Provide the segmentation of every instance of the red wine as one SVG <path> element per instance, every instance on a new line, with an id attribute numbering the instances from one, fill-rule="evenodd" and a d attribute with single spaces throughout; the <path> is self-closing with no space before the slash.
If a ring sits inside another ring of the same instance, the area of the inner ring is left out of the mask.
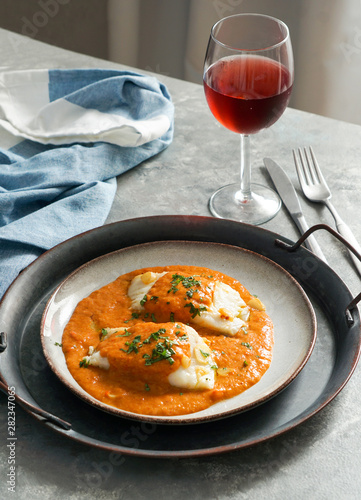
<path id="1" fill-rule="evenodd" d="M 243 134 L 252 134 L 275 123 L 283 113 L 289 101 L 292 88 L 291 75 L 284 65 L 265 57 L 244 55 L 221 59 L 208 68 L 204 78 L 204 90 L 209 107 L 216 119 L 225 127 L 235 132 Z"/>

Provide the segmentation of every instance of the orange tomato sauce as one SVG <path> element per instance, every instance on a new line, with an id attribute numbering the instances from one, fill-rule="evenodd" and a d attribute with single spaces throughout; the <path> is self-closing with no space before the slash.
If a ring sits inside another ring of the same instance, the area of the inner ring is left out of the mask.
<path id="1" fill-rule="evenodd" d="M 62 341 L 62 347 L 69 371 L 82 388 L 96 399 L 108 405 L 127 411 L 145 415 L 162 416 L 173 416 L 187 414 L 203 410 L 220 401 L 238 395 L 258 382 L 270 366 L 273 347 L 273 324 L 265 311 L 249 305 L 250 313 L 246 328 L 242 328 L 233 336 L 228 336 L 203 326 L 199 326 L 192 321 L 192 316 L 197 309 L 210 303 L 214 282 L 218 280 L 236 289 L 247 305 L 253 297 L 240 282 L 219 272 L 207 268 L 190 266 L 169 266 L 139 269 L 118 277 L 115 281 L 95 291 L 79 303 L 64 330 Z M 184 335 L 184 324 L 189 324 L 204 339 L 212 354 L 214 362 L 215 380 L 213 389 L 187 389 L 171 386 L 168 381 L 168 375 L 179 367 L 184 355 L 190 356 L 189 342 L 179 342 L 172 345 L 173 355 L 158 362 L 146 363 L 151 357 L 155 343 L 154 336 L 159 330 L 168 343 Z M 134 277 L 147 271 L 169 273 L 158 280 L 148 292 L 142 313 L 131 310 L 131 301 L 127 294 L 130 283 Z M 171 277 L 175 274 L 198 277 L 202 284 L 192 298 L 185 294 L 188 290 L 180 285 L 172 290 Z M 84 366 L 83 358 L 88 355 L 89 348 L 99 346 L 100 355 L 107 357 L 110 367 L 106 369 L 91 365 Z M 104 328 L 126 328 L 115 334 L 111 342 L 108 338 L 100 342 Z M 194 307 L 184 306 L 191 303 Z"/>

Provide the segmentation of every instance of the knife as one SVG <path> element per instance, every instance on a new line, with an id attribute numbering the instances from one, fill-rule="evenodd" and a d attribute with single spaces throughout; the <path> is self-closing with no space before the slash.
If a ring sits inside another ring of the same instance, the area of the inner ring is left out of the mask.
<path id="1" fill-rule="evenodd" d="M 283 202 L 299 230 L 301 234 L 307 231 L 309 228 L 302 211 L 297 194 L 290 179 L 284 170 L 275 162 L 269 158 L 264 158 L 264 163 L 271 178 Z M 328 263 L 321 249 L 313 235 L 311 234 L 304 242 L 305 246 L 326 263 Z"/>

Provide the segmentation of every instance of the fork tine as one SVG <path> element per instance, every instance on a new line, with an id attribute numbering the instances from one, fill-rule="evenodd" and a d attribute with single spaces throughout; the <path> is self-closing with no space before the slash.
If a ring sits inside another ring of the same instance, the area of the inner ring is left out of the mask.
<path id="1" fill-rule="evenodd" d="M 305 161 L 303 163 L 306 174 L 307 183 L 310 184 L 314 184 L 319 182 L 319 181 L 315 172 L 315 169 L 313 168 L 313 164 L 310 159 L 310 157 L 308 153 L 306 148 L 304 148 L 304 157 Z"/>
<path id="2" fill-rule="evenodd" d="M 326 184 L 325 180 L 323 177 L 322 173 L 315 155 L 311 146 L 310 145 L 309 150 L 312 158 L 314 169 L 315 174 L 317 174 L 317 182 Z"/>
<path id="3" fill-rule="evenodd" d="M 293 150 L 294 163 L 295 163 L 297 173 L 301 187 L 302 187 L 307 184 L 306 173 L 304 164 L 301 151 L 300 148 L 297 149 L 299 158 L 297 156 L 296 150 Z"/>
<path id="4" fill-rule="evenodd" d="M 299 148 L 293 151 L 295 165 L 301 187 L 306 197 L 312 201 L 323 202 L 327 199 L 331 198 L 331 193 L 324 178 L 312 147 L 307 148 L 303 148 L 303 151 Z"/>

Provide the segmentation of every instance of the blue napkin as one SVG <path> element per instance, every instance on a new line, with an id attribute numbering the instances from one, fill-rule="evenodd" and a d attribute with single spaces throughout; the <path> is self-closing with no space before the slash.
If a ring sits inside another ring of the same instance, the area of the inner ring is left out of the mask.
<path id="1" fill-rule="evenodd" d="M 108 216 L 116 190 L 116 177 L 166 148 L 172 142 L 174 109 L 167 88 L 155 78 L 124 71 L 82 69 L 78 70 L 43 70 L 11 72 L 0 75 L 0 147 L 0 187 L 0 298 L 21 270 L 48 249 L 75 235 L 103 224 Z"/>

